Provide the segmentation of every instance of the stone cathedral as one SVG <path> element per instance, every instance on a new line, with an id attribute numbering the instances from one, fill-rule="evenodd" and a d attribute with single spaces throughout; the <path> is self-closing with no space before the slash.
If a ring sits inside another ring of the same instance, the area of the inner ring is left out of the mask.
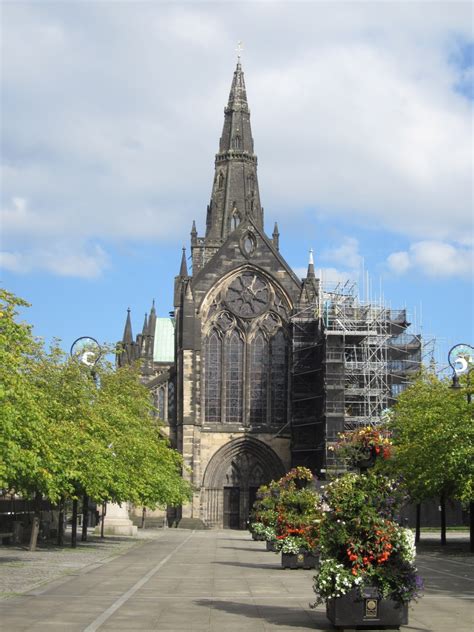
<path id="1" fill-rule="evenodd" d="M 282 476 L 292 465 L 307 465 L 320 474 L 326 465 L 326 438 L 344 428 L 346 410 L 342 385 L 338 394 L 336 378 L 330 399 L 324 396 L 328 364 L 334 361 L 332 373 L 336 376 L 343 356 L 341 336 L 323 336 L 324 327 L 320 318 L 320 288 L 311 258 L 305 280 L 298 278 L 279 252 L 279 233 L 276 223 L 270 238 L 266 233 L 257 176 L 257 158 L 255 154 L 243 71 L 239 60 L 233 77 L 217 155 L 210 202 L 207 208 L 205 235 L 199 236 L 194 222 L 191 231 L 191 249 L 192 271 L 188 270 L 186 253 L 183 248 L 181 266 L 174 283 L 174 311 L 169 318 L 157 318 L 154 304 L 145 320 L 142 332 L 133 340 L 130 313 L 127 317 L 122 344 L 124 350 L 119 363 L 142 360 L 144 378 L 153 394 L 159 417 L 165 422 L 172 445 L 182 453 L 195 489 L 193 502 L 179 510 L 178 520 L 197 519 L 208 527 L 244 528 L 259 485 Z"/>

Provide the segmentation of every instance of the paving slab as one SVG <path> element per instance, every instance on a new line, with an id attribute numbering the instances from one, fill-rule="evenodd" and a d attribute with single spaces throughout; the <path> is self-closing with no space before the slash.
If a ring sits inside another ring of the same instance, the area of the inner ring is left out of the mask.
<path id="1" fill-rule="evenodd" d="M 144 541 L 117 542 L 93 555 L 91 546 L 80 563 L 80 556 L 62 557 L 60 551 L 50 557 L 53 566 L 71 574 L 35 586 L 20 595 L 14 595 L 0 602 L 0 629 L 10 632 L 51 630 L 60 632 L 130 630 L 170 632 L 227 632 L 238 631 L 278 632 L 328 631 L 334 629 L 326 618 L 324 608 L 312 609 L 308 606 L 314 599 L 312 588 L 313 570 L 283 570 L 278 555 L 265 550 L 265 543 L 252 541 L 247 533 L 236 531 L 192 531 L 167 529 Z M 426 596 L 410 608 L 409 625 L 400 627 L 403 632 L 472 632 L 472 614 L 474 577 L 472 556 L 467 552 L 467 539 L 458 537 L 454 544 L 443 547 L 426 540 L 421 544 L 418 565 L 426 583 Z M 41 575 L 38 564 L 45 564 L 46 553 L 25 555 L 11 550 L 0 554 L 0 571 L 11 571 L 16 579 L 0 583 L 0 587 L 21 586 L 16 573 L 36 564 L 35 580 Z"/>

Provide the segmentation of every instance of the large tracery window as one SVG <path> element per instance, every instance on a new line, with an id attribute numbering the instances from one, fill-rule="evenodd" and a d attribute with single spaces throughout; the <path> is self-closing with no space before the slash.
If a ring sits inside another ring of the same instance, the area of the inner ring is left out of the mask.
<path id="1" fill-rule="evenodd" d="M 270 360 L 271 374 L 271 386 L 272 400 L 271 404 L 272 412 L 272 423 L 280 423 L 286 421 L 287 393 L 287 347 L 284 333 L 280 330 L 272 337 L 270 345 L 271 361 Z"/>
<path id="2" fill-rule="evenodd" d="M 235 275 L 225 285 L 218 288 L 207 313 L 210 328 L 203 341 L 202 408 L 204 422 L 259 425 L 269 423 L 281 425 L 287 421 L 287 398 L 289 372 L 288 343 L 284 328 L 289 316 L 288 302 L 281 292 L 263 274 L 249 268 Z M 249 232 L 249 240 L 254 238 Z"/>
<path id="3" fill-rule="evenodd" d="M 267 407 L 267 384 L 268 362 L 268 345 L 263 335 L 260 331 L 253 341 L 250 347 L 250 373 L 249 377 L 250 395 L 250 423 L 261 423 L 266 421 Z"/>
<path id="4" fill-rule="evenodd" d="M 216 331 L 212 331 L 206 342 L 205 360 L 206 366 L 205 408 L 206 418 L 209 421 L 217 422 L 221 421 L 221 402 L 222 380 L 222 349 L 220 337 Z"/>
<path id="5" fill-rule="evenodd" d="M 225 357 L 226 401 L 226 422 L 242 422 L 243 396 L 243 352 L 244 344 L 237 331 L 234 330 L 226 339 L 225 344 Z"/>

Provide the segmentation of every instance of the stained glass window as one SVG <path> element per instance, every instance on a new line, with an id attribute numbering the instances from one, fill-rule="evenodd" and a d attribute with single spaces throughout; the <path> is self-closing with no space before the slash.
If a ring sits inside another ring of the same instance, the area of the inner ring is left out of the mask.
<path id="1" fill-rule="evenodd" d="M 250 379 L 249 383 L 250 393 L 250 423 L 261 423 L 266 421 L 267 405 L 268 355 L 268 345 L 262 333 L 258 333 L 251 344 L 250 351 Z"/>
<path id="2" fill-rule="evenodd" d="M 287 393 L 287 351 L 285 337 L 283 332 L 280 329 L 273 337 L 270 344 L 271 356 L 271 392 L 272 408 L 271 421 L 274 423 L 281 423 L 286 421 Z"/>
<path id="3" fill-rule="evenodd" d="M 237 332 L 233 331 L 226 339 L 225 350 L 225 369 L 226 391 L 226 421 L 242 423 L 243 365 L 243 342 Z"/>
<path id="4" fill-rule="evenodd" d="M 217 422 L 221 422 L 221 401 L 222 379 L 222 350 L 221 341 L 216 331 L 214 331 L 207 337 L 205 348 L 205 413 L 206 421 Z"/>

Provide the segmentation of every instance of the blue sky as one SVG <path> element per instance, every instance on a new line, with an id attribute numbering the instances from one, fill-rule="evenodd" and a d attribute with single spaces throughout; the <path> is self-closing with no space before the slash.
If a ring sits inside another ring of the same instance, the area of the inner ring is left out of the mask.
<path id="1" fill-rule="evenodd" d="M 194 218 L 202 235 L 226 101 L 235 64 L 237 39 L 244 42 L 243 61 L 267 232 L 279 221 L 281 253 L 303 275 L 310 247 L 315 250 L 315 265 L 328 283 L 349 278 L 361 282 L 363 270 L 369 270 L 373 298 L 381 294 L 391 307 L 406 307 L 427 339 L 437 338 L 437 355 L 442 362 L 451 344 L 473 341 L 473 259 L 472 140 L 473 58 L 472 7 L 471 3 L 437 2 L 237 2 L 103 2 L 2 2 L 2 183 L 1 285 L 32 302 L 26 316 L 40 337 L 61 337 L 65 349 L 82 334 L 111 342 L 121 338 L 127 307 L 131 307 L 136 334 L 154 297 L 161 316 L 172 309 L 173 279 Z"/>

